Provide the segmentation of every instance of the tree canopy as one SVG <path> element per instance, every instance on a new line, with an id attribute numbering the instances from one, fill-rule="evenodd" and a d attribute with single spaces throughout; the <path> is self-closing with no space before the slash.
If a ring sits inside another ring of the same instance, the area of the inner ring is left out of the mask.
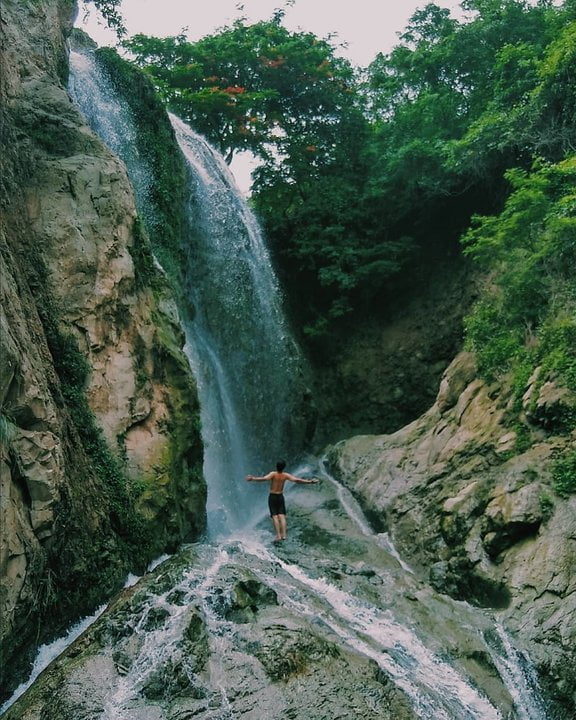
<path id="1" fill-rule="evenodd" d="M 363 74 L 353 69 L 330 41 L 306 32 L 291 32 L 283 26 L 283 11 L 277 11 L 270 20 L 250 24 L 243 18 L 194 43 L 183 35 L 161 39 L 137 35 L 123 44 L 150 76 L 168 107 L 206 136 L 230 159 L 235 152 L 249 150 L 262 161 L 254 176 L 252 201 L 265 225 L 276 262 L 298 324 L 315 338 L 386 291 L 407 264 L 435 247 L 456 247 L 459 236 L 468 230 L 472 217 L 496 215 L 505 207 L 507 196 L 519 194 L 518 177 L 540 177 L 534 162 L 561 163 L 576 147 L 576 98 L 572 79 L 576 50 L 576 3 L 572 0 L 464 0 L 465 18 L 457 19 L 431 2 L 415 12 L 391 53 L 378 55 Z M 473 231 L 477 247 L 483 247 L 476 234 L 488 232 L 488 221 Z"/>
<path id="2" fill-rule="evenodd" d="M 353 106 L 355 93 L 352 68 L 346 61 L 335 56 L 333 45 L 309 33 L 288 31 L 282 24 L 283 12 L 277 12 L 272 19 L 250 25 L 241 19 L 217 33 L 192 43 L 182 34 L 176 37 L 156 38 L 137 35 L 122 44 L 133 54 L 136 63 L 150 74 L 166 104 L 177 114 L 216 145 L 229 160 L 236 150 L 249 150 L 280 171 L 290 173 L 290 166 L 307 154 L 316 160 L 330 154 L 330 146 L 341 118 Z"/>

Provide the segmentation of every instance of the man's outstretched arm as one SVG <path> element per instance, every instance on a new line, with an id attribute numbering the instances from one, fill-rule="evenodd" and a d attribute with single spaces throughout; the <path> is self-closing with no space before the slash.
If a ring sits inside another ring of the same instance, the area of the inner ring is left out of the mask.
<path id="1" fill-rule="evenodd" d="M 318 483 L 318 479 L 317 478 L 307 479 L 297 477 L 288 473 L 285 473 L 287 479 L 291 481 L 292 482 L 303 484 L 314 484 Z"/>
<path id="2" fill-rule="evenodd" d="M 266 481 L 271 479 L 273 473 L 270 473 L 265 476 L 259 477 L 251 475 L 248 475 L 246 478 L 247 481 L 252 482 L 261 482 Z"/>

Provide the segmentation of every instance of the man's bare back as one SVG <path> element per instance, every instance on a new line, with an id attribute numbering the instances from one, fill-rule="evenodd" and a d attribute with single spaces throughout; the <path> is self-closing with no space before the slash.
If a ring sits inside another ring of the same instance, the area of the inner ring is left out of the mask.
<path id="1" fill-rule="evenodd" d="M 283 492 L 284 486 L 287 480 L 298 482 L 299 479 L 285 472 L 271 472 L 265 477 L 269 477 L 270 481 L 270 493 L 274 494 L 278 494 Z"/>

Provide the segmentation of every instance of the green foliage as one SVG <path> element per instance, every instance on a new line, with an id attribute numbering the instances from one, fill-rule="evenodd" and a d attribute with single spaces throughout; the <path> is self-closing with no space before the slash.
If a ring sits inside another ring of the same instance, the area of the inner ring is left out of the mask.
<path id="1" fill-rule="evenodd" d="M 540 509 L 542 513 L 544 521 L 548 519 L 552 516 L 554 509 L 554 502 L 550 495 L 544 492 L 542 492 L 539 497 L 539 503 Z"/>
<path id="2" fill-rule="evenodd" d="M 576 493 L 576 450 L 572 450 L 556 461 L 553 467 L 552 477 L 553 487 L 557 494 L 563 497 Z"/>
<path id="3" fill-rule="evenodd" d="M 558 37 L 547 49 L 546 55 L 538 68 L 539 82 L 534 92 L 533 101 L 538 113 L 536 126 L 539 134 L 541 147 L 552 158 L 559 159 L 565 154 L 573 151 L 576 135 L 576 92 L 573 79 L 573 71 L 576 61 L 576 22 L 572 22 L 560 32 Z"/>
<path id="4" fill-rule="evenodd" d="M 342 319 L 376 305 L 412 263 L 454 247 L 474 215 L 480 216 L 466 236 L 468 252 L 497 276 L 495 292 L 490 292 L 468 319 L 468 343 L 479 352 L 484 370 L 490 375 L 522 359 L 536 332 L 570 295 L 570 272 L 574 260 L 572 199 L 567 191 L 556 197 L 555 188 L 567 168 L 538 172 L 535 159 L 558 163 L 574 144 L 574 89 L 571 81 L 575 43 L 573 3 L 529 2 L 525 0 L 467 0 L 468 17 L 459 21 L 431 2 L 414 13 L 394 50 L 375 59 L 360 81 L 346 62 L 336 57 L 332 43 L 303 32 L 290 32 L 282 26 L 282 10 L 270 20 L 250 25 L 243 18 L 198 42 L 189 43 L 183 35 L 164 39 L 136 36 L 124 44 L 151 77 L 168 106 L 215 143 L 229 159 L 238 150 L 250 150 L 263 161 L 254 177 L 253 202 L 266 228 L 276 264 L 297 322 L 313 338 L 327 337 Z"/>
<path id="5" fill-rule="evenodd" d="M 506 321 L 504 308 L 498 298 L 492 298 L 479 301 L 465 320 L 466 340 L 467 349 L 476 353 L 480 372 L 491 379 L 509 367 L 520 347 L 522 347 L 521 340 L 521 329 L 509 327 Z"/>
<path id="6" fill-rule="evenodd" d="M 515 170 L 506 173 L 513 190 L 501 213 L 495 216 L 475 218 L 473 227 L 464 235 L 465 252 L 475 258 L 489 273 L 489 284 L 465 322 L 468 347 L 477 353 L 480 371 L 490 379 L 512 371 L 517 416 L 520 410 L 519 404 L 530 374 L 540 365 L 539 383 L 552 378 L 567 388 L 576 391 L 576 206 L 574 191 L 576 180 L 576 158 L 572 157 L 556 164 L 538 162 L 531 173 Z M 576 425 L 576 412 L 566 407 L 554 420 L 555 430 L 569 433 Z"/>
<path id="7" fill-rule="evenodd" d="M 0 454 L 5 456 L 9 450 L 10 444 L 14 438 L 17 431 L 17 427 L 7 415 L 0 413 Z"/>
<path id="8" fill-rule="evenodd" d="M 169 108 L 214 143 L 229 160 L 236 150 L 249 149 L 271 165 L 290 170 L 294 161 L 306 153 L 306 148 L 314 146 L 316 159 L 330 154 L 330 141 L 341 114 L 353 102 L 352 71 L 347 62 L 335 56 L 331 44 L 309 33 L 288 31 L 281 24 L 283 13 L 278 11 L 272 19 L 249 25 L 242 19 L 195 43 L 188 42 L 183 35 L 163 39 L 138 35 L 122 43 L 134 55 L 136 63 L 146 69 Z"/>
<path id="9" fill-rule="evenodd" d="M 136 216 L 133 226 L 133 245 L 128 248 L 134 263 L 135 283 L 136 289 L 149 288 L 153 288 L 161 285 L 160 276 L 160 272 L 155 262 L 148 239 L 146 235 L 140 218 Z"/>
<path id="10" fill-rule="evenodd" d="M 113 529 L 130 544 L 137 557 L 144 558 L 149 552 L 148 543 L 141 520 L 134 511 L 133 500 L 129 495 L 129 483 L 117 460 L 108 446 L 101 429 L 97 424 L 87 401 L 85 390 L 88 368 L 87 362 L 79 350 L 75 338 L 59 332 L 52 336 L 50 346 L 55 368 L 60 378 L 62 394 L 84 450 L 90 459 L 92 468 L 104 482 L 110 505 L 110 517 Z"/>
<path id="11" fill-rule="evenodd" d="M 541 353 L 543 357 L 543 370 L 545 375 L 560 376 L 567 387 L 576 392 L 576 319 L 574 315 L 567 317 L 561 315 L 552 319 L 542 328 L 541 339 Z"/>

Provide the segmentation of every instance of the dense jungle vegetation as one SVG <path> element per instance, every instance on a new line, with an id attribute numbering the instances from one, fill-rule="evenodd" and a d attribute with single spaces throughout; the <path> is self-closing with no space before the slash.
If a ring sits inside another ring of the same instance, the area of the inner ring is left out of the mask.
<path id="1" fill-rule="evenodd" d="M 264 224 L 294 317 L 311 347 L 319 346 L 344 323 L 380 304 L 388 288 L 419 257 L 459 242 L 487 278 L 482 294 L 466 321 L 466 344 L 477 353 L 481 372 L 489 379 L 509 372 L 520 393 L 537 365 L 543 368 L 542 377 L 559 376 L 566 387 L 576 391 L 576 0 L 464 0 L 460 19 L 432 3 L 415 12 L 391 53 L 378 55 L 366 70 L 355 68 L 341 56 L 333 38 L 321 39 L 308 32 L 291 32 L 283 26 L 284 10 L 278 10 L 270 20 L 251 24 L 242 18 L 197 42 L 189 42 L 183 34 L 162 39 L 137 35 L 122 42 L 133 61 L 147 72 L 167 106 L 211 140 L 230 161 L 235 152 L 249 149 L 262 163 L 254 174 L 252 201 Z M 555 419 L 559 431 L 569 431 L 576 423 L 574 413 Z M 575 456 L 567 460 L 564 476 L 574 478 Z"/>

